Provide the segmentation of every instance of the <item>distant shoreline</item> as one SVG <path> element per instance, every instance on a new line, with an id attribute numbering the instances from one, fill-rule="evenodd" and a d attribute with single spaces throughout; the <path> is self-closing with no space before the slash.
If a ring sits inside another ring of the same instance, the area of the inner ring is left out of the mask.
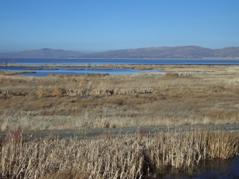
<path id="1" fill-rule="evenodd" d="M 100 58 L 102 57 L 97 58 L 93 58 L 85 57 L 87 58 L 82 57 L 78 58 L 70 58 L 68 57 L 64 58 L 60 58 L 42 57 L 25 57 L 21 58 L 21 57 L 14 58 L 4 57 L 0 57 L 0 60 L 22 60 L 26 59 L 26 60 L 30 59 L 35 60 L 33 59 L 40 60 L 38 59 L 49 60 L 88 60 L 86 59 L 93 60 L 102 60 L 100 59 L 109 60 L 170 60 L 168 61 L 173 60 L 239 60 L 239 57 L 206 57 L 202 58 L 188 57 L 177 57 L 179 58 L 173 57 L 169 57 L 161 58 L 163 57 L 157 58 L 149 58 L 145 57 L 145 58 L 140 57 L 136 58 L 126 58 L 128 57 L 120 58 Z"/>

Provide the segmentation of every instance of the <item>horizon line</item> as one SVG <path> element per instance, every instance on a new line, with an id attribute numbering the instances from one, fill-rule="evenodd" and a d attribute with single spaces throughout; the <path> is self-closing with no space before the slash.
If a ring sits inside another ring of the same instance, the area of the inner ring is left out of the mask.
<path id="1" fill-rule="evenodd" d="M 141 49 L 158 48 L 169 48 L 186 47 L 195 47 L 209 49 L 213 50 L 229 48 L 239 48 L 239 46 L 225 46 L 220 48 L 216 48 L 206 47 L 198 45 L 177 45 L 173 46 L 167 45 L 169 46 L 151 46 L 139 47 L 121 48 L 114 49 L 98 50 L 87 50 L 73 49 L 57 48 L 51 47 L 33 48 L 19 50 L 15 50 L 3 51 L 0 50 L 0 53 L 12 53 L 28 51 L 41 50 L 54 50 L 71 51 L 75 52 L 90 53 L 105 52 L 110 51 L 127 50 Z"/>

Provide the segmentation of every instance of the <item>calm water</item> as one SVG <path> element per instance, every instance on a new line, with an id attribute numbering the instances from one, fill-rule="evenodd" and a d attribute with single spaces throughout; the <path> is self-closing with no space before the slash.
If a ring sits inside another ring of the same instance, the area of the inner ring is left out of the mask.
<path id="1" fill-rule="evenodd" d="M 171 175 L 173 174 L 166 175 L 161 178 L 166 179 L 239 179 L 239 157 L 235 157 L 235 158 L 227 160 L 216 160 L 208 161 L 203 164 L 196 169 L 198 170 L 197 172 L 198 174 L 191 176 L 184 175 L 179 173 L 180 174 Z"/>
<path id="2" fill-rule="evenodd" d="M 118 65 L 122 64 L 151 65 L 165 65 L 169 64 L 176 65 L 184 64 L 189 65 L 239 65 L 239 60 L 213 59 L 205 59 L 201 60 L 197 59 L 0 59 L 0 64 L 4 64 L 7 66 L 7 64 L 31 65 L 62 65 L 97 65 L 114 64 L 118 64 Z M 154 70 L 142 71 L 144 70 L 126 69 L 118 69 L 114 68 L 108 69 L 101 69 L 93 68 L 89 69 L 85 68 L 79 69 L 68 69 L 64 68 L 52 69 L 31 69 L 19 66 L 12 67 L 1 67 L 0 66 L 0 70 L 5 71 L 9 71 L 20 72 L 24 71 L 29 72 L 34 72 L 32 73 L 27 73 L 23 75 L 30 76 L 46 76 L 50 74 L 90 74 L 99 74 L 122 75 L 126 75 L 135 74 L 143 72 L 156 72 Z"/>
<path id="3" fill-rule="evenodd" d="M 80 69 L 76 70 L 66 69 L 58 69 L 56 70 L 34 70 L 35 73 L 31 73 L 25 74 L 23 75 L 30 76 L 46 76 L 50 74 L 57 74 L 72 75 L 76 75 L 93 74 L 102 74 L 119 75 L 127 75 L 136 74 L 142 72 L 144 72 L 139 70 L 125 69 Z"/>
<path id="4" fill-rule="evenodd" d="M 88 68 L 68 69 L 64 68 L 50 69 L 32 68 L 20 66 L 10 66 L 8 67 L 0 66 L 0 71 L 15 72 L 26 72 L 28 73 L 23 73 L 23 75 L 28 76 L 47 76 L 50 74 L 74 75 L 94 74 L 100 74 L 119 75 L 129 75 L 141 73 L 150 72 L 161 72 L 158 70 L 141 70 L 122 68 L 103 68 L 105 69 L 99 68 Z"/>

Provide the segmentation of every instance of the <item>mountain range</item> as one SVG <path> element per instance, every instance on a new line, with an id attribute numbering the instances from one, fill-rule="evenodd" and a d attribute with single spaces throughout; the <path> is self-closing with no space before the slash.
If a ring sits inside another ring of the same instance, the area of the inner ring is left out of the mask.
<path id="1" fill-rule="evenodd" d="M 206 48 L 198 46 L 179 46 L 175 47 L 154 47 L 144 48 L 130 49 L 114 50 L 99 52 L 93 52 L 89 53 L 77 51 L 73 51 L 57 49 L 43 48 L 44 49 L 29 50 L 17 52 L 7 53 L 0 53 L 0 58 L 50 58 L 55 59 L 78 58 L 150 58 L 207 58 L 239 58 L 239 47 L 230 47 L 218 49 L 214 49 Z"/>

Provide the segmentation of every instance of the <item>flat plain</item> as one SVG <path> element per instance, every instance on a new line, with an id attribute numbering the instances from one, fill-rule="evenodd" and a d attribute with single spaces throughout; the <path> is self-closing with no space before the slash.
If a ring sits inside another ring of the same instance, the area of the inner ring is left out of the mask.
<path id="1" fill-rule="evenodd" d="M 211 66 L 177 65 L 150 65 L 121 65 L 116 68 L 155 69 L 162 71 L 133 75 L 121 75 L 117 76 L 105 75 L 50 75 L 46 77 L 33 77 L 2 73 L 0 77 L 0 121 L 1 133 L 0 137 L 1 157 L 0 178 L 108 178 L 160 178 L 169 172 L 184 172 L 192 176 L 198 165 L 207 160 L 220 159 L 228 159 L 236 156 L 239 152 L 238 120 L 239 116 L 239 66 L 209 65 Z M 76 134 L 75 139 L 71 134 Z"/>
<path id="2" fill-rule="evenodd" d="M 210 124 L 237 123 L 239 115 L 239 66 L 133 66 L 133 68 L 150 69 L 161 69 L 166 74 L 156 73 L 144 73 L 136 75 L 126 76 L 90 75 L 66 76 L 30 77 L 10 75 L 0 75 L 0 111 L 1 131 L 11 128 L 21 127 L 24 130 L 67 129 L 96 128 L 114 128 L 156 126 L 165 126 L 191 124 Z"/>

